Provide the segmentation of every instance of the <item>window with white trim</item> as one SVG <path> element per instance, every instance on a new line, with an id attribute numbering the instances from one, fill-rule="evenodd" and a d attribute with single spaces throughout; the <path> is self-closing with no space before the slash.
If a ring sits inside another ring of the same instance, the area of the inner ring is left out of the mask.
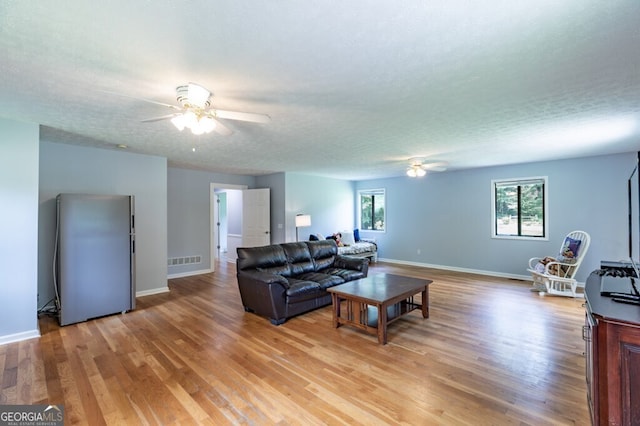
<path id="1" fill-rule="evenodd" d="M 491 184 L 492 218 L 492 237 L 499 238 L 548 239 L 547 177 L 534 177 L 503 180 L 492 180 Z"/>
<path id="2" fill-rule="evenodd" d="M 385 203 L 385 189 L 372 189 L 370 190 L 362 190 L 358 191 L 359 205 L 359 226 L 361 230 L 378 231 L 385 231 L 386 216 Z"/>

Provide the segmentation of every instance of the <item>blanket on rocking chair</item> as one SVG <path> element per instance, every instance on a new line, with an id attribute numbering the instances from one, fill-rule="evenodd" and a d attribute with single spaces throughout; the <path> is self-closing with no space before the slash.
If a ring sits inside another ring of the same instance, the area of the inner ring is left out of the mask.
<path id="1" fill-rule="evenodd" d="M 553 257 L 547 256 L 539 261 L 535 266 L 535 271 L 545 275 L 546 271 L 546 264 L 552 263 L 549 267 L 548 273 L 561 277 L 565 277 L 570 274 L 571 270 L 574 266 L 570 263 L 575 263 L 576 259 L 566 259 L 560 260 Z"/>

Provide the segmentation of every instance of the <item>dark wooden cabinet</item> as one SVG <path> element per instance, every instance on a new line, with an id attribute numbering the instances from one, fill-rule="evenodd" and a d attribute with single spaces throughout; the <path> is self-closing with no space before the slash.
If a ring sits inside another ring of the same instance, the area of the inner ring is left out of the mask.
<path id="1" fill-rule="evenodd" d="M 598 378 L 595 369 L 595 365 L 597 365 L 597 354 L 596 350 L 597 346 L 597 322 L 589 310 L 588 304 L 586 304 L 585 326 L 583 333 L 583 338 L 585 342 L 586 372 L 587 394 L 587 399 L 590 411 L 592 422 L 592 424 L 596 424 L 595 420 L 594 422 L 595 414 L 599 409 L 598 405 L 597 392 L 598 387 L 597 380 Z"/>
<path id="2" fill-rule="evenodd" d="M 584 332 L 586 361 L 587 398 L 593 425 L 640 425 L 640 306 L 614 302 L 610 298 L 600 296 L 600 277 L 596 274 L 591 274 L 587 281 L 585 290 L 586 304 L 586 315 Z"/>

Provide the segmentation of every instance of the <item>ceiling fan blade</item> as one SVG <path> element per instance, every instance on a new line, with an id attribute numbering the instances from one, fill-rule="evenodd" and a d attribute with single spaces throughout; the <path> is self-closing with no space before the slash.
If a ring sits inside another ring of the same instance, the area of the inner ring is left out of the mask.
<path id="1" fill-rule="evenodd" d="M 158 105 L 167 107 L 173 109 L 177 110 L 182 111 L 182 107 L 175 105 L 168 104 L 151 100 L 146 99 L 142 98 L 133 98 L 131 99 L 136 99 L 142 101 Z"/>
<path id="2" fill-rule="evenodd" d="M 225 126 L 218 120 L 214 118 L 213 119 L 216 123 L 216 125 L 214 129 L 214 131 L 221 135 L 226 136 L 231 135 L 233 132 L 229 128 Z"/>
<path id="3" fill-rule="evenodd" d="M 160 102 L 143 98 L 135 97 L 121 93 L 104 90 L 100 90 L 103 92 L 109 94 L 127 98 L 154 104 L 167 107 L 178 110 L 182 110 L 182 108 L 176 105 L 173 105 Z"/>
<path id="4" fill-rule="evenodd" d="M 426 163 L 421 166 L 426 170 L 434 171 L 439 172 L 444 171 L 447 169 L 448 163 L 446 162 L 435 162 L 431 163 Z"/>
<path id="5" fill-rule="evenodd" d="M 230 111 L 214 109 L 213 111 L 216 117 L 220 118 L 251 122 L 260 123 L 267 123 L 271 121 L 271 118 L 265 114 L 251 113 Z"/>
<path id="6" fill-rule="evenodd" d="M 171 114 L 163 116 L 151 118 L 143 120 L 140 121 L 142 122 L 153 122 L 165 120 L 170 119 L 176 116 L 180 115 L 180 113 L 173 113 L 175 114 Z"/>

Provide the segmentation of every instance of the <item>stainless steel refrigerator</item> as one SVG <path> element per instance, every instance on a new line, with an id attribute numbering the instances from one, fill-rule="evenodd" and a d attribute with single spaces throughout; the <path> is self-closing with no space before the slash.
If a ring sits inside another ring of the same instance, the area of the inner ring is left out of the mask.
<path id="1" fill-rule="evenodd" d="M 135 308 L 135 241 L 134 196 L 73 194 L 58 194 L 57 199 L 57 216 L 56 245 L 54 257 L 54 276 L 59 322 L 62 326 L 116 313 L 123 313 Z"/>

